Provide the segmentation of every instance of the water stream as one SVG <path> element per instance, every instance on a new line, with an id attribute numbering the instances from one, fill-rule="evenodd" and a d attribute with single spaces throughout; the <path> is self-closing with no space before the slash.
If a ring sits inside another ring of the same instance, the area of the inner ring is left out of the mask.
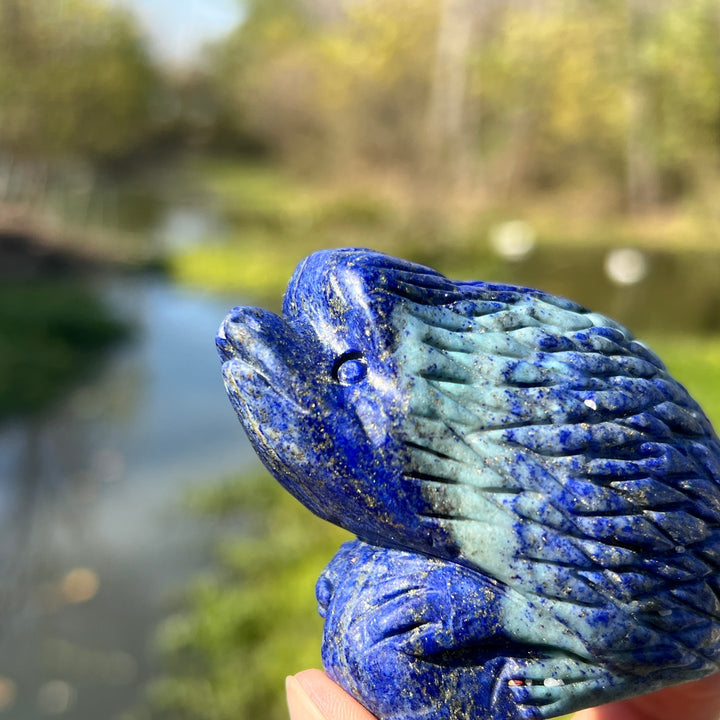
<path id="1" fill-rule="evenodd" d="M 208 562 L 213 524 L 193 520 L 182 507 L 182 490 L 246 468 L 252 460 L 251 451 L 225 397 L 213 344 L 215 330 L 232 302 L 186 291 L 154 277 L 115 279 L 103 286 L 108 301 L 135 326 L 131 340 L 118 347 L 100 370 L 68 394 L 60 404 L 36 420 L 11 423 L 0 428 L 0 567 L 4 581 L 0 593 L 0 715 L 19 719 L 59 716 L 79 719 L 118 718 L 139 700 L 144 684 L 154 671 L 151 637 L 157 621 L 168 612 L 175 593 Z"/>

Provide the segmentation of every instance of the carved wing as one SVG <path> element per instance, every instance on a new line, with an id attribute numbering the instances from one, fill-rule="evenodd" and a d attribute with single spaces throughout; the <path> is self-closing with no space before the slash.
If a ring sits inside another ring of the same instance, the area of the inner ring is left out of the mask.
<path id="1" fill-rule="evenodd" d="M 419 523 L 449 533 L 461 561 L 489 574 L 527 596 L 573 608 L 564 620 L 578 623 L 578 607 L 597 624 L 601 608 L 631 615 L 642 623 L 710 650 L 711 626 L 720 619 L 720 442 L 699 406 L 669 374 L 660 360 L 619 324 L 568 301 L 533 290 L 480 283 L 456 283 L 451 289 L 444 278 L 402 271 L 399 277 L 390 273 L 389 285 L 405 297 L 392 314 L 398 341 L 395 353 L 410 402 L 402 432 L 408 458 L 404 481 L 419 487 L 426 504 Z"/>

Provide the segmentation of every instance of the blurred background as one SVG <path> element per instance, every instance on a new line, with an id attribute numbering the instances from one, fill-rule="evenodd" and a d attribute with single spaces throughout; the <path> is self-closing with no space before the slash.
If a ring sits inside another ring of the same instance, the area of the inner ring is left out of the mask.
<path id="1" fill-rule="evenodd" d="M 716 0 L 344 0 L 0 0 L 0 717 L 112 720 L 283 718 L 283 677 L 319 662 L 320 620 L 315 615 L 314 580 L 345 535 L 307 514 L 261 471 L 224 396 L 212 338 L 226 311 L 234 304 L 263 304 L 276 310 L 294 264 L 315 248 L 365 245 L 433 266 L 451 276 L 527 284 L 568 296 L 620 320 L 654 348 L 720 424 L 720 2 Z"/>

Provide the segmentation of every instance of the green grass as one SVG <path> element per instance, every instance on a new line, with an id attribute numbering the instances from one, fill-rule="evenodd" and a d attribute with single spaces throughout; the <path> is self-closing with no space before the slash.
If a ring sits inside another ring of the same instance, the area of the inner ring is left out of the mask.
<path id="1" fill-rule="evenodd" d="M 242 297 L 277 301 L 296 265 L 304 256 L 322 247 L 369 246 L 392 250 L 393 240 L 402 224 L 396 210 L 382 196 L 367 191 L 307 184 L 283 170 L 265 166 L 237 166 L 221 162 L 203 161 L 196 164 L 192 172 L 220 206 L 221 212 L 231 226 L 226 236 L 208 238 L 204 244 L 174 253 L 167 261 L 171 275 L 180 282 L 205 289 L 237 292 Z"/>
<path id="2" fill-rule="evenodd" d="M 226 541 L 219 549 L 215 574 L 197 581 L 188 593 L 187 609 L 167 619 L 159 630 L 158 643 L 165 658 L 167 673 L 152 684 L 149 695 L 154 717 L 194 720 L 236 720 L 240 718 L 262 718 L 266 720 L 285 720 L 287 716 L 283 691 L 285 677 L 308 667 L 320 667 L 321 620 L 317 613 L 314 588 L 318 575 L 349 534 L 313 516 L 265 473 L 249 478 L 235 478 L 198 492 L 191 500 L 196 511 L 215 516 L 235 516 L 247 529 L 244 535 Z"/>
<path id="3" fill-rule="evenodd" d="M 643 340 L 662 358 L 672 375 L 687 388 L 690 393 L 701 406 L 716 429 L 720 431 L 720 337 L 666 336 L 655 335 Z"/>
<path id="4" fill-rule="evenodd" d="M 222 237 L 209 237 L 203 244 L 176 252 L 167 260 L 171 275 L 180 282 L 208 290 L 230 291 L 242 298 L 277 303 L 294 268 L 303 257 L 317 249 L 348 246 L 368 247 L 433 266 L 450 276 L 498 278 L 515 271 L 491 251 L 487 240 L 493 227 L 508 220 L 525 219 L 535 230 L 538 242 L 536 254 L 556 258 L 585 251 L 597 254 L 615 246 L 634 246 L 674 252 L 691 249 L 714 252 L 720 249 L 719 235 L 704 226 L 690 210 L 636 218 L 582 213 L 571 201 L 542 197 L 485 207 L 473 198 L 458 203 L 449 197 L 412 196 L 403 184 L 350 178 L 347 182 L 304 180 L 282 167 L 236 164 L 219 160 L 200 160 L 189 170 L 217 204 L 230 227 Z M 542 285 L 542 277 L 533 284 Z"/>
<path id="5" fill-rule="evenodd" d="M 208 160 L 196 163 L 194 172 L 206 189 L 218 199 L 227 218 L 237 226 L 254 226 L 274 231 L 302 233 L 312 229 L 346 223 L 367 227 L 375 226 L 389 220 L 392 212 L 386 200 L 368 191 L 322 186 L 303 181 L 281 168 L 265 165 L 238 165 Z"/>

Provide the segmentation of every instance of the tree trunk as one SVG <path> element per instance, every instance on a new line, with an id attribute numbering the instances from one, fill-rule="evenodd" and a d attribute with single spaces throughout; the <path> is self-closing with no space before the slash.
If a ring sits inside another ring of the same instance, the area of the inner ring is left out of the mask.
<path id="1" fill-rule="evenodd" d="M 657 203 L 659 192 L 659 176 L 655 146 L 655 126 L 644 69 L 639 59 L 647 30 L 647 25 L 651 15 L 657 8 L 653 9 L 653 4 L 647 0 L 627 0 L 629 20 L 627 51 L 628 64 L 627 105 L 626 162 L 626 188 L 628 209 L 632 214 L 645 211 Z"/>
<path id="2" fill-rule="evenodd" d="M 467 178 L 471 160 L 471 150 L 469 146 L 467 120 L 467 95 L 468 55 L 473 36 L 474 24 L 477 12 L 475 0 L 442 0 L 433 76 L 427 122 L 427 132 L 429 169 L 443 182 L 448 181 L 458 184 Z"/>

